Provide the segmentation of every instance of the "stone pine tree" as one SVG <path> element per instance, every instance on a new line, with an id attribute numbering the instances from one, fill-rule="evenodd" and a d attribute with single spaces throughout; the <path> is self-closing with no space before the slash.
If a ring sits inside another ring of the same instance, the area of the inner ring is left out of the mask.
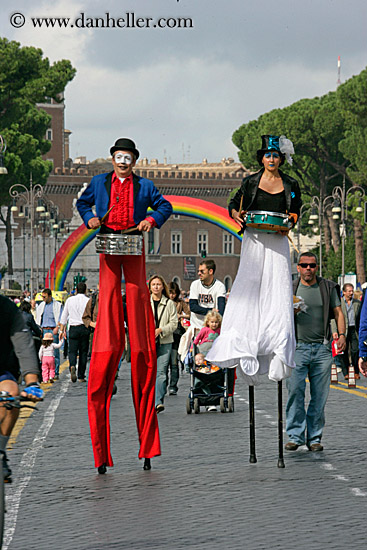
<path id="1" fill-rule="evenodd" d="M 0 37 L 0 134 L 6 139 L 7 149 L 4 156 L 4 163 L 8 171 L 8 175 L 0 175 L 0 206 L 7 206 L 5 214 L 4 209 L 0 210 L 0 220 L 5 224 L 8 255 L 7 261 L 9 274 L 13 275 L 13 265 L 11 243 L 11 219 L 9 189 L 14 183 L 21 183 L 28 187 L 31 173 L 34 183 L 45 184 L 52 167 L 52 162 L 43 160 L 42 156 L 50 149 L 51 145 L 46 139 L 46 134 L 50 121 L 50 117 L 44 110 L 37 108 L 36 104 L 46 102 L 48 98 L 52 98 L 56 101 L 62 101 L 62 93 L 75 74 L 75 70 L 67 59 L 50 64 L 49 60 L 43 56 L 42 50 L 34 47 L 23 47 L 18 43 Z"/>
<path id="2" fill-rule="evenodd" d="M 285 108 L 273 110 L 262 115 L 256 120 L 243 125 L 233 134 L 233 142 L 240 149 L 239 157 L 246 167 L 258 169 L 255 154 L 261 142 L 259 137 L 263 134 L 283 134 L 294 142 L 295 150 L 293 167 L 287 166 L 287 171 L 300 181 L 304 200 L 308 202 L 313 195 L 318 195 L 321 205 L 336 185 L 342 185 L 343 178 L 346 178 L 347 188 L 354 185 L 360 181 L 351 170 L 351 149 L 343 139 L 347 139 L 347 116 L 353 116 L 344 108 L 344 117 L 341 113 L 339 94 L 343 87 L 339 87 L 338 92 L 331 92 L 323 96 L 310 99 L 303 99 Z M 332 218 L 331 201 L 327 201 L 322 209 L 322 223 L 326 254 L 332 250 L 337 254 L 341 243 L 338 223 Z M 363 253 L 363 235 L 360 226 L 360 219 L 351 212 L 354 218 L 354 233 L 356 252 L 356 265 L 358 280 L 363 283 L 365 279 Z M 363 86 L 356 86 L 357 90 L 349 91 L 349 96 L 344 100 L 347 105 L 361 98 Z M 367 134 L 360 131 L 354 140 L 362 140 Z M 357 116 L 366 116 L 361 109 L 357 113 L 353 112 L 354 122 Z M 361 174 L 365 169 L 360 162 Z M 343 86 L 347 87 L 349 81 Z"/>

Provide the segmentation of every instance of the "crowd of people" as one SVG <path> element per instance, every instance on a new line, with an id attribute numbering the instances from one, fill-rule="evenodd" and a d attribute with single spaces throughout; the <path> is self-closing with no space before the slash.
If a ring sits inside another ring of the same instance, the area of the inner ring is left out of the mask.
<path id="1" fill-rule="evenodd" d="M 292 282 L 287 234 L 297 221 L 302 203 L 298 182 L 280 170 L 286 159 L 291 163 L 292 143 L 283 136 L 265 135 L 257 154 L 260 170 L 244 179 L 241 187 L 229 203 L 229 213 L 244 234 L 239 269 L 230 293 L 215 276 L 216 264 L 212 259 L 201 259 L 198 268 L 198 278 L 191 283 L 189 292 L 182 291 L 174 281 L 167 283 L 160 274 L 155 274 L 146 282 L 143 233 L 162 226 L 172 213 L 172 207 L 150 180 L 138 176 L 132 172 L 140 154 L 132 140 L 120 137 L 111 148 L 113 172 L 96 175 L 78 199 L 77 208 L 87 228 L 98 229 L 102 242 L 123 240 L 127 232 L 140 253 L 103 251 L 100 255 L 99 289 L 88 296 L 85 283 L 79 283 L 74 294 L 63 304 L 54 298 L 49 287 L 42 290 L 42 302 L 37 305 L 28 292 L 19 301 L 22 319 L 17 318 L 17 330 L 32 335 L 38 351 L 39 365 L 24 366 L 12 333 L 7 339 L 9 351 L 14 348 L 27 385 L 41 381 L 47 384 L 59 380 L 60 348 L 67 348 L 71 381 L 86 383 L 88 352 L 92 350 L 88 376 L 88 413 L 95 464 L 99 474 L 104 474 L 113 464 L 110 448 L 109 410 L 111 398 L 116 389 L 115 380 L 129 341 L 132 393 L 139 439 L 139 458 L 144 459 L 144 470 L 151 470 L 151 458 L 161 454 L 157 414 L 165 410 L 165 395 L 175 396 L 179 390 L 180 366 L 192 349 L 198 366 L 212 365 L 230 370 L 233 391 L 235 366 L 250 387 L 259 384 L 262 373 L 275 381 L 286 379 L 288 394 L 286 409 L 287 451 L 295 451 L 305 443 L 312 452 L 323 451 L 321 441 L 325 420 L 325 407 L 328 394 L 332 361 L 331 342 L 335 342 L 335 360 L 347 379 L 352 363 L 357 379 L 360 372 L 367 377 L 367 303 L 353 299 L 354 288 L 349 282 L 344 285 L 341 293 L 338 285 L 317 275 L 318 261 L 312 252 L 299 254 L 297 269 L 299 277 Z M 268 232 L 246 223 L 246 212 L 253 210 L 278 216 L 284 224 Z M 0 378 L 0 386 L 14 393 L 17 379 L 8 367 Z M 0 450 L 4 457 L 7 438 L 16 420 L 1 423 Z M 306 378 L 310 383 L 310 402 L 305 409 Z M 293 307 L 292 294 L 304 307 Z M 125 281 L 124 293 L 121 289 L 122 269 Z"/>

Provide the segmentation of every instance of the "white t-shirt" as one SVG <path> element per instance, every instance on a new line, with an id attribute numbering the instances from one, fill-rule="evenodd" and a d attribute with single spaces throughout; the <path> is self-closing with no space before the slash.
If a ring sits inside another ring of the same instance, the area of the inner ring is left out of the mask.
<path id="1" fill-rule="evenodd" d="M 200 279 L 193 281 L 190 287 L 190 294 L 189 299 L 198 300 L 198 305 L 209 310 L 210 309 L 218 309 L 218 298 L 223 297 L 225 300 L 226 294 L 226 289 L 224 285 L 221 281 L 214 279 L 212 285 L 208 287 L 202 284 Z M 203 328 L 204 324 L 205 315 L 202 315 L 191 312 L 190 320 L 191 324 L 195 328 Z"/>
<path id="2" fill-rule="evenodd" d="M 67 321 L 69 321 L 69 326 L 76 326 L 83 325 L 82 317 L 84 313 L 87 302 L 88 303 L 89 299 L 86 295 L 81 293 L 70 297 L 66 300 L 64 310 L 61 316 L 60 324 L 66 325 Z"/>

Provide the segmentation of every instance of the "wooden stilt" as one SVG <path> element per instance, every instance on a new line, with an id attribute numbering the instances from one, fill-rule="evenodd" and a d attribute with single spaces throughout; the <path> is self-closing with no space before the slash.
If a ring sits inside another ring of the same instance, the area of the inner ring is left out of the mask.
<path id="1" fill-rule="evenodd" d="M 279 451 L 278 462 L 277 464 L 278 468 L 285 468 L 283 452 L 283 414 L 282 391 L 282 381 L 278 381 L 278 439 Z"/>
<path id="2" fill-rule="evenodd" d="M 249 463 L 255 463 L 257 462 L 255 446 L 255 416 L 254 393 L 254 386 L 249 385 L 249 410 L 250 432 L 250 454 Z"/>

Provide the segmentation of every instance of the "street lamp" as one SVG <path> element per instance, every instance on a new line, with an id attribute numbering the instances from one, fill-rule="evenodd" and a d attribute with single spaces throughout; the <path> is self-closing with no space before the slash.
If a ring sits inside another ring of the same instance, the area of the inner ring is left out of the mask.
<path id="1" fill-rule="evenodd" d="M 12 213 L 18 211 L 17 201 L 22 201 L 24 204 L 25 210 L 24 212 L 21 205 L 19 211 L 19 217 L 26 217 L 30 223 L 30 237 L 31 272 L 30 288 L 32 298 L 33 297 L 34 275 L 33 242 L 33 236 L 35 215 L 35 211 L 42 212 L 44 208 L 40 201 L 44 193 L 43 187 L 39 184 L 33 185 L 32 178 L 32 174 L 30 174 L 30 183 L 29 190 L 24 184 L 15 184 L 9 188 L 9 193 L 13 201 L 11 208 Z"/>
<path id="2" fill-rule="evenodd" d="M 3 153 L 5 153 L 6 149 L 6 143 L 2 136 L 0 134 L 0 174 L 6 175 L 8 172 L 3 162 Z"/>
<path id="3" fill-rule="evenodd" d="M 343 181 L 343 187 L 337 186 L 333 190 L 332 195 L 334 199 L 334 205 L 332 209 L 333 215 L 333 219 L 339 219 L 339 214 L 340 212 L 341 226 L 342 252 L 342 263 L 341 286 L 344 286 L 345 272 L 345 250 L 346 228 L 345 224 L 347 216 L 347 201 L 348 195 L 357 191 L 359 194 L 359 203 L 356 209 L 357 212 L 364 212 L 361 203 L 362 198 L 365 197 L 365 190 L 360 186 L 354 185 L 346 191 L 345 176 L 344 174 Z"/>
<path id="4" fill-rule="evenodd" d="M 319 246 L 319 273 L 321 277 L 322 275 L 323 260 L 322 253 L 322 232 L 323 214 L 328 200 L 332 199 L 332 196 L 328 196 L 321 200 L 321 198 L 317 196 L 313 196 L 310 204 L 311 212 L 308 223 L 310 225 L 314 225 L 316 220 L 318 220 L 319 229 L 320 233 Z"/>

